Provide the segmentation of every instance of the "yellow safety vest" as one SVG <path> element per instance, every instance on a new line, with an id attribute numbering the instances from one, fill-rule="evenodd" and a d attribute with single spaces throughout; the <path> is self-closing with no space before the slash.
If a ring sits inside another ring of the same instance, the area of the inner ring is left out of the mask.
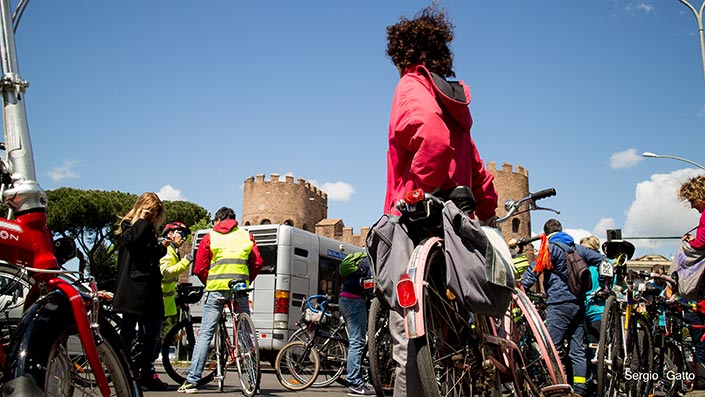
<path id="1" fill-rule="evenodd" d="M 210 239 L 210 248 L 213 255 L 210 266 L 206 284 L 206 291 L 229 290 L 228 284 L 232 280 L 238 280 L 245 281 L 249 287 L 249 271 L 248 260 L 253 244 L 248 231 L 236 227 L 228 233 L 224 234 L 213 231 L 209 231 Z"/>
<path id="2" fill-rule="evenodd" d="M 190 264 L 188 260 L 180 258 L 179 254 L 173 246 L 169 245 L 167 248 L 167 254 L 160 259 L 160 269 L 162 276 L 162 280 L 161 285 L 164 303 L 165 317 L 171 316 L 177 314 L 177 309 L 175 301 L 176 287 L 179 274 L 187 270 Z"/>

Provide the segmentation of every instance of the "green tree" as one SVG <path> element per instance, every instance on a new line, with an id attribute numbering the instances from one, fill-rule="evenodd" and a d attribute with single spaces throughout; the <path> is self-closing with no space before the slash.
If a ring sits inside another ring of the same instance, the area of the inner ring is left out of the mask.
<path id="1" fill-rule="evenodd" d="M 115 231 L 120 219 L 131 209 L 137 199 L 137 195 L 115 191 L 85 190 L 70 188 L 60 188 L 55 190 L 47 191 L 48 204 L 47 208 L 48 226 L 55 234 L 70 237 L 76 241 L 83 258 L 79 270 L 83 272 L 86 265 L 99 284 L 100 288 L 114 291 L 117 261 L 116 238 Z M 181 221 L 189 227 L 207 222 L 209 214 L 205 209 L 193 203 L 182 201 L 165 201 L 166 221 Z"/>

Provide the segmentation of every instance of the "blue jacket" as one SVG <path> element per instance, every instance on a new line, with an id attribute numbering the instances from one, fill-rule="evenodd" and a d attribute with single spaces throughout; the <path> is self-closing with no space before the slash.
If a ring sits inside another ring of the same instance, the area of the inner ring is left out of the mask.
<path id="1" fill-rule="evenodd" d="M 543 286 L 547 296 L 547 304 L 555 304 L 572 301 L 578 303 L 578 299 L 570 290 L 565 280 L 568 274 L 567 269 L 568 267 L 566 258 L 563 250 L 555 244 L 549 244 L 549 248 L 553 269 L 544 271 L 544 277 Z M 570 249 L 575 249 L 579 255 L 583 258 L 588 266 L 599 266 L 602 260 L 602 255 L 595 251 L 589 249 L 580 245 L 576 245 L 573 238 L 565 232 L 561 231 L 548 236 L 549 243 L 562 243 Z M 531 287 L 538 281 L 538 276 L 534 273 L 535 261 L 524 274 L 522 278 L 522 285 L 527 289 Z"/>

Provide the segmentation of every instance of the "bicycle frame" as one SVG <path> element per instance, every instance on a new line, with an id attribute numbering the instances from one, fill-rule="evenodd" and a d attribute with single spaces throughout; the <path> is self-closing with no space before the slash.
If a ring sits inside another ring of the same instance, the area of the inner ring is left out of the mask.
<path id="1" fill-rule="evenodd" d="M 15 215 L 15 219 L 0 219 L 0 260 L 19 266 L 26 267 L 37 281 L 28 297 L 37 298 L 40 286 L 51 291 L 58 290 L 68 298 L 77 327 L 80 339 L 103 396 L 108 397 L 110 393 L 107 379 L 97 351 L 93 329 L 97 329 L 98 307 L 97 300 L 91 300 L 93 319 L 89 320 L 86 309 L 86 303 L 77 290 L 67 282 L 56 277 L 60 268 L 54 253 L 54 244 L 52 235 L 47 226 L 46 206 L 47 202 L 46 194 L 37 181 L 24 101 L 24 96 L 28 83 L 20 78 L 17 59 L 10 4 L 10 0 L 0 0 L 0 58 L 2 69 L 0 84 L 2 95 L 5 146 L 7 161 L 0 161 L 0 172 L 2 176 L 0 194 L 2 201 Z M 14 374 L 15 377 L 23 375 L 21 369 Z M 25 308 L 33 303 L 33 299 L 28 299 Z"/>

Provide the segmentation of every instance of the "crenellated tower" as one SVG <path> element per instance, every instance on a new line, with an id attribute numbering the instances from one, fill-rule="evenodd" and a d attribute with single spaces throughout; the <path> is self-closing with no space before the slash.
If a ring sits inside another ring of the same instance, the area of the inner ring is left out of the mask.
<path id="1" fill-rule="evenodd" d="M 309 231 L 314 233 L 316 224 L 327 217 L 327 194 L 301 177 L 295 184 L 293 175 L 285 175 L 282 182 L 279 174 L 270 174 L 270 180 L 265 180 L 264 174 L 259 174 L 255 176 L 247 178 L 244 183 L 244 195 L 241 221 L 243 225 L 274 224 L 286 224 Z"/>
<path id="2" fill-rule="evenodd" d="M 525 197 L 529 194 L 529 187 L 528 170 L 519 165 L 514 168 L 513 164 L 505 163 L 502 164 L 502 169 L 498 170 L 495 162 L 488 162 L 486 168 L 494 177 L 494 184 L 498 194 L 498 203 L 497 216 L 501 217 L 506 214 L 504 203 L 509 199 L 516 200 Z M 531 223 L 530 212 L 525 212 L 510 219 L 500 225 L 500 230 L 507 241 L 512 238 L 531 237 Z"/>

